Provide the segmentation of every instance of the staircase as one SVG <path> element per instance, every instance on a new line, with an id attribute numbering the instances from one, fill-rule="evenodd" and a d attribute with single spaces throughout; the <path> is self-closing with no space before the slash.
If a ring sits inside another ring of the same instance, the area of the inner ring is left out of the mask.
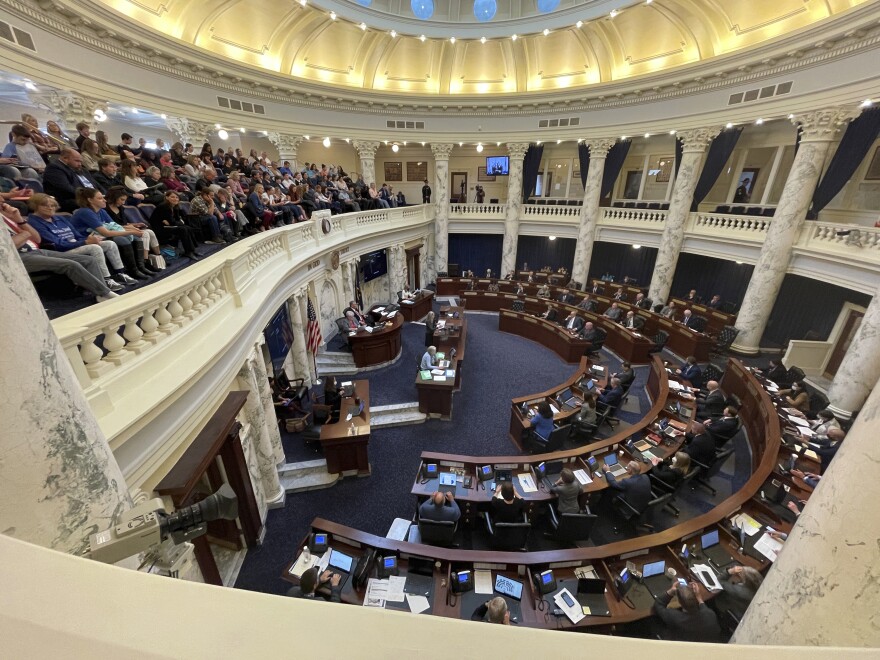
<path id="1" fill-rule="evenodd" d="M 318 375 L 351 376 L 356 375 L 358 371 L 351 354 L 347 352 L 333 352 L 321 351 L 316 357 L 316 366 Z"/>
<path id="2" fill-rule="evenodd" d="M 282 486 L 287 493 L 295 493 L 327 488 L 335 484 L 339 477 L 338 474 L 331 474 L 327 472 L 327 467 L 325 458 L 320 458 L 314 460 L 285 464 L 279 468 L 279 478 Z"/>
<path id="3" fill-rule="evenodd" d="M 370 408 L 370 423 L 371 429 L 383 428 L 414 424 L 420 424 L 425 422 L 426 415 L 418 411 L 418 402 L 411 402 L 407 403 L 379 406 L 374 406 Z"/>

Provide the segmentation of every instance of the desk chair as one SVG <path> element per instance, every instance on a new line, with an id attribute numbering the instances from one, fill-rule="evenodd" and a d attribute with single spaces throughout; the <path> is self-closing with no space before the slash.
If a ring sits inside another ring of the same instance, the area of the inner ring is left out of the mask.
<path id="1" fill-rule="evenodd" d="M 525 312 L 525 301 L 521 300 L 514 300 L 512 304 L 512 311 L 519 312 Z"/>
<path id="2" fill-rule="evenodd" d="M 589 540 L 592 528 L 599 516 L 590 513 L 588 508 L 585 513 L 558 513 L 555 504 L 551 503 L 548 507 L 553 533 L 545 536 L 573 543 Z"/>
<path id="3" fill-rule="evenodd" d="M 658 353 L 662 351 L 668 341 L 669 335 L 666 331 L 658 330 L 653 339 L 655 345 L 651 347 L 648 352 L 649 354 Z"/>
<path id="4" fill-rule="evenodd" d="M 652 483 L 652 490 L 658 494 L 667 493 L 671 493 L 672 497 L 664 506 L 677 517 L 680 515 L 680 511 L 675 505 L 675 500 L 682 490 L 689 485 L 692 480 L 702 473 L 702 467 L 694 466 L 685 476 L 679 484 L 675 487 L 659 478 L 652 472 L 648 472 L 648 476 Z"/>
<path id="5" fill-rule="evenodd" d="M 810 411 L 816 413 L 827 408 L 829 404 L 829 400 L 821 392 L 812 393 L 809 398 L 810 408 L 809 406 Z"/>
<path id="6" fill-rule="evenodd" d="M 484 518 L 488 532 L 490 536 L 493 548 L 497 550 L 517 550 L 526 551 L 526 546 L 529 533 L 531 529 L 531 525 L 528 521 L 525 513 L 523 514 L 521 522 L 513 523 L 493 522 L 489 513 L 485 513 Z"/>
<path id="7" fill-rule="evenodd" d="M 739 329 L 733 326 L 726 325 L 722 329 L 717 342 L 711 351 L 711 355 L 726 355 L 731 345 L 739 333 Z"/>
<path id="8" fill-rule="evenodd" d="M 348 336 L 349 329 L 345 317 L 339 318 L 335 320 L 339 333 L 344 337 Z"/>
<path id="9" fill-rule="evenodd" d="M 660 313 L 664 307 L 665 306 L 661 303 L 657 304 L 656 304 L 651 308 L 654 313 Z"/>
<path id="10" fill-rule="evenodd" d="M 613 430 L 620 420 L 614 416 L 617 411 L 617 407 L 611 407 L 597 400 L 597 428 L 603 426 L 601 425 L 606 424 Z"/>
<path id="11" fill-rule="evenodd" d="M 710 484 L 710 480 L 719 472 L 721 467 L 730 455 L 734 453 L 734 446 L 730 446 L 717 453 L 716 457 L 712 464 L 708 466 L 693 460 L 691 461 L 700 469 L 698 475 L 695 476 L 692 481 L 695 485 L 690 486 L 693 491 L 696 484 L 705 487 L 714 497 L 717 493 L 716 489 Z M 741 433 L 743 431 L 738 431 L 737 434 Z"/>
<path id="12" fill-rule="evenodd" d="M 723 635 L 728 639 L 733 635 L 741 620 L 735 613 L 728 609 L 721 613 L 719 617 L 719 622 Z"/>
<path id="13" fill-rule="evenodd" d="M 796 366 L 791 366 L 788 370 L 786 377 L 788 381 L 788 385 L 796 381 L 801 381 L 805 378 L 805 374 L 803 370 Z"/>
<path id="14" fill-rule="evenodd" d="M 672 498 L 672 493 L 651 493 L 655 496 L 648 504 L 644 510 L 640 512 L 629 504 L 621 495 L 616 496 L 612 501 L 612 508 L 628 523 L 632 524 L 637 534 L 641 528 L 650 533 L 654 532 L 653 518 L 657 510 L 664 507 Z M 613 533 L 618 534 L 619 532 L 616 526 Z"/>
<path id="15" fill-rule="evenodd" d="M 446 547 L 450 547 L 454 546 L 454 538 L 457 528 L 457 523 L 450 521 L 437 521 L 417 518 L 417 527 L 420 535 L 421 543 Z"/>
<path id="16" fill-rule="evenodd" d="M 574 416 L 570 425 L 570 429 L 569 438 L 573 437 L 577 440 L 588 441 L 592 440 L 598 430 L 598 425 L 580 421 Z M 579 442 L 578 444 L 583 444 L 583 442 Z"/>
<path id="17" fill-rule="evenodd" d="M 704 382 L 709 382 L 707 381 L 713 380 L 720 383 L 723 376 L 723 371 L 710 362 L 703 371 L 704 378 Z"/>
<path id="18" fill-rule="evenodd" d="M 707 318 L 703 316 L 696 315 L 692 317 L 691 327 L 698 332 L 704 332 L 708 322 Z"/>
<path id="19" fill-rule="evenodd" d="M 598 358 L 600 352 L 607 338 L 607 333 L 600 329 L 597 329 L 598 335 L 596 340 L 592 342 L 590 346 L 585 349 L 584 354 L 590 357 Z"/>

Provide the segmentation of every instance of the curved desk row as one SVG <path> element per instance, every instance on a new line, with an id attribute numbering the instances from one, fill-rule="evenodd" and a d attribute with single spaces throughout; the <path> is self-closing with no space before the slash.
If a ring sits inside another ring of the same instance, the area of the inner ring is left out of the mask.
<path id="1" fill-rule="evenodd" d="M 426 565 L 429 576 L 420 578 L 430 583 L 428 594 L 431 614 L 468 619 L 472 611 L 473 595 L 453 596 L 448 593 L 451 573 L 461 570 L 489 568 L 495 573 L 524 583 L 522 600 L 514 608 L 520 624 L 534 627 L 571 629 L 588 627 L 595 631 L 607 630 L 619 624 L 650 616 L 650 602 L 636 597 L 639 591 L 630 593 L 634 607 L 616 597 L 615 578 L 629 560 L 639 565 L 661 559 L 681 574 L 688 572 L 689 567 L 679 554 L 683 543 L 693 544 L 701 533 L 718 529 L 722 548 L 737 561 L 763 571 L 771 564 L 751 547 L 760 534 L 747 538 L 745 552 L 739 552 L 739 540 L 730 531 L 728 519 L 735 514 L 746 514 L 763 525 L 769 524 L 778 530 L 788 531 L 790 527 L 778 511 L 760 498 L 764 486 L 770 477 L 791 481 L 774 472 L 780 453 L 781 425 L 773 402 L 756 377 L 731 358 L 722 385 L 726 392 L 738 394 L 743 402 L 742 414 L 753 456 L 753 473 L 744 486 L 706 513 L 657 533 L 600 546 L 538 552 L 490 552 L 437 547 L 378 537 L 321 519 L 314 520 L 312 529 L 330 534 L 331 546 L 358 557 L 371 547 L 381 556 L 394 554 L 400 558 L 402 575 L 407 575 L 411 564 L 424 573 Z M 539 594 L 531 579 L 535 574 L 548 568 L 553 570 L 558 587 L 566 586 L 573 594 L 576 588 L 576 570 L 591 569 L 608 584 L 606 596 L 610 616 L 587 616 L 574 626 L 565 618 L 552 616 L 541 602 L 552 597 Z M 516 469 L 551 460 L 575 461 L 592 452 L 608 450 L 631 431 L 574 450 L 529 457 L 492 456 L 480 457 L 423 453 L 423 460 L 437 461 L 450 468 L 492 464 L 497 470 L 508 464 Z M 665 371 L 657 359 L 652 367 L 658 396 L 641 427 L 647 426 L 663 409 L 668 393 Z M 343 590 L 343 601 L 361 604 L 364 591 L 354 589 L 350 579 Z M 283 578 L 295 583 L 296 579 L 290 572 L 293 560 L 284 571 Z M 547 494 L 539 491 L 540 499 L 547 500 Z M 489 597 L 480 595 L 478 604 Z"/>

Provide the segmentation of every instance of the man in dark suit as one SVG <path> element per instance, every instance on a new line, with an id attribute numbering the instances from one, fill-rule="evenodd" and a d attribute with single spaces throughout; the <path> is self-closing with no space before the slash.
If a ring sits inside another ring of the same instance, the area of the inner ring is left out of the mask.
<path id="1" fill-rule="evenodd" d="M 419 507 L 419 518 L 439 522 L 450 521 L 455 523 L 459 520 L 461 513 L 459 506 L 454 500 L 454 495 L 450 492 L 444 493 L 437 491 Z"/>
<path id="2" fill-rule="evenodd" d="M 700 594 L 700 588 L 696 582 L 683 585 L 674 579 L 671 587 L 664 593 L 658 596 L 653 606 L 653 612 L 663 622 L 671 638 L 678 641 L 709 642 L 718 642 L 720 638 L 720 628 L 716 614 L 704 603 Z M 676 609 L 667 607 L 675 595 L 681 608 Z"/>
<path id="3" fill-rule="evenodd" d="M 591 289 L 591 293 L 596 294 L 601 294 L 602 292 L 602 286 L 599 282 L 595 282 L 592 287 Z"/>
<path id="4" fill-rule="evenodd" d="M 612 377 L 616 377 L 620 382 L 622 387 L 625 389 L 629 387 L 635 378 L 634 372 L 630 363 L 626 361 L 623 361 L 621 366 L 622 370 L 619 372 L 612 375 Z"/>
<path id="5" fill-rule="evenodd" d="M 700 298 L 697 294 L 696 290 L 691 289 L 684 299 L 687 303 L 700 303 Z"/>
<path id="6" fill-rule="evenodd" d="M 637 330 L 641 330 L 645 323 L 644 319 L 640 316 L 636 315 L 634 311 L 631 310 L 627 312 L 626 318 L 624 322 L 624 327 L 628 329 Z"/>
<path id="7" fill-rule="evenodd" d="M 623 309 L 619 307 L 617 302 L 613 302 L 603 315 L 613 321 L 619 321 L 623 315 Z"/>
<path id="8" fill-rule="evenodd" d="M 354 316 L 356 321 L 361 325 L 369 325 L 369 322 L 366 318 L 362 313 L 359 306 L 355 300 L 351 300 L 348 307 L 343 310 L 343 316 L 347 316 L 347 314 L 350 310 Z"/>
<path id="9" fill-rule="evenodd" d="M 763 376 L 767 379 L 772 381 L 778 385 L 789 385 L 787 377 L 788 371 L 784 365 L 779 360 L 771 359 L 769 362 L 767 369 L 763 370 Z"/>
<path id="10" fill-rule="evenodd" d="M 680 321 L 681 324 L 687 327 L 691 328 L 695 328 L 696 320 L 693 316 L 691 310 L 687 309 L 683 313 L 682 319 Z"/>
<path id="11" fill-rule="evenodd" d="M 725 405 L 725 397 L 717 381 L 711 380 L 706 383 L 707 393 L 705 398 L 697 403 L 697 415 L 698 419 L 711 418 L 720 417 L 723 413 Z"/>
<path id="12" fill-rule="evenodd" d="M 43 175 L 43 185 L 45 193 L 55 197 L 63 212 L 72 212 L 78 208 L 76 201 L 76 189 L 81 188 L 88 188 L 101 189 L 89 173 L 82 166 L 82 159 L 80 153 L 70 148 L 65 148 L 56 160 L 48 164 Z"/>
<path id="13" fill-rule="evenodd" d="M 814 436 L 809 442 L 819 446 L 815 451 L 820 460 L 821 466 L 820 474 L 824 474 L 840 447 L 842 441 L 845 437 L 846 433 L 840 428 L 830 428 L 825 436 Z"/>
<path id="14" fill-rule="evenodd" d="M 598 401 L 606 405 L 612 409 L 616 409 L 620 404 L 623 398 L 624 394 L 620 379 L 613 376 L 610 381 L 610 387 L 605 389 L 598 397 Z"/>
<path id="15" fill-rule="evenodd" d="M 715 443 L 711 436 L 705 431 L 705 426 L 699 422 L 694 422 L 691 427 L 691 431 L 687 435 L 687 444 L 683 451 L 690 456 L 691 459 L 707 466 L 711 466 L 715 459 L 716 452 Z"/>
<path id="16" fill-rule="evenodd" d="M 720 295 L 715 294 L 708 303 L 708 307 L 714 309 L 718 309 L 722 306 L 722 301 Z"/>
<path id="17" fill-rule="evenodd" d="M 627 297 L 625 292 L 621 287 L 617 288 L 613 297 L 615 300 L 622 301 L 626 301 Z"/>
<path id="18" fill-rule="evenodd" d="M 577 306 L 580 309 L 591 312 L 595 311 L 596 305 L 596 301 L 592 300 L 591 295 L 587 293 Z"/>
<path id="19" fill-rule="evenodd" d="M 304 572 L 300 578 L 300 584 L 291 588 L 287 593 L 288 597 L 299 598 L 314 599 L 320 597 L 333 602 L 341 602 L 341 591 L 342 587 L 340 586 L 341 576 L 328 570 L 319 576 L 318 571 L 316 567 L 312 567 Z M 329 596 L 317 593 L 318 588 L 326 584 L 330 584 L 330 592 Z"/>
<path id="20" fill-rule="evenodd" d="M 689 356 L 682 368 L 678 369 L 676 373 L 680 375 L 682 379 L 689 381 L 693 387 L 699 389 L 702 385 L 702 373 L 696 362 L 696 358 L 692 356 Z"/>
<path id="21" fill-rule="evenodd" d="M 589 342 L 594 343 L 601 337 L 601 333 L 598 329 L 594 327 L 593 323 L 588 321 L 584 325 L 581 334 L 581 338 Z"/>
<path id="22" fill-rule="evenodd" d="M 739 430 L 740 424 L 736 409 L 731 406 L 726 406 L 721 417 L 714 420 L 706 420 L 705 425 L 706 431 L 713 440 L 717 449 L 722 448 L 736 433 Z"/>
<path id="23" fill-rule="evenodd" d="M 575 298 L 573 294 L 567 288 L 559 297 L 559 301 L 563 303 L 570 304 L 574 304 Z"/>
<path id="24" fill-rule="evenodd" d="M 638 307 L 642 309 L 649 309 L 651 305 L 650 299 L 646 298 L 643 293 L 639 293 L 636 297 L 634 304 Z"/>
<path id="25" fill-rule="evenodd" d="M 584 321 L 572 310 L 566 319 L 565 318 L 564 326 L 568 331 L 574 335 L 580 332 L 584 325 Z"/>
<path id="26" fill-rule="evenodd" d="M 618 482 L 614 475 L 608 470 L 607 466 L 603 466 L 608 488 L 621 492 L 624 500 L 634 509 L 641 513 L 645 510 L 652 498 L 651 487 L 651 482 L 647 474 L 640 474 L 640 464 L 635 461 L 630 461 L 626 467 L 628 478 Z"/>

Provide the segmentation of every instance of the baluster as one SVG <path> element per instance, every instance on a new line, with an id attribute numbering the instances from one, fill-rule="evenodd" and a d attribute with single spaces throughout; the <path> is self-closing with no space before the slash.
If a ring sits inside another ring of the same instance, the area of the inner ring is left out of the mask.
<path id="1" fill-rule="evenodd" d="M 192 311 L 193 303 L 188 295 L 185 293 L 179 296 L 178 301 L 179 305 L 182 309 L 182 314 L 186 323 L 195 317 L 196 313 Z"/>
<path id="2" fill-rule="evenodd" d="M 215 276 L 211 276 L 204 284 L 204 288 L 205 288 L 207 292 L 207 296 L 212 303 L 217 301 L 221 297 L 217 292 L 217 288 L 214 283 L 215 279 Z"/>
<path id="3" fill-rule="evenodd" d="M 133 355 L 125 351 L 125 341 L 119 334 L 118 327 L 112 326 L 108 326 L 103 329 L 104 336 L 103 345 L 108 354 L 103 359 L 118 365 L 122 363 Z"/>
<path id="4" fill-rule="evenodd" d="M 209 298 L 209 294 L 206 285 L 206 281 L 203 281 L 198 285 L 197 290 L 200 296 L 204 308 L 210 306 L 213 302 L 213 300 Z"/>
<path id="5" fill-rule="evenodd" d="M 194 316 L 202 312 L 206 307 L 196 285 L 188 291 L 188 296 L 192 303 L 192 307 L 191 310 Z"/>
<path id="6" fill-rule="evenodd" d="M 79 348 L 79 352 L 89 374 L 93 379 L 113 368 L 110 364 L 103 362 L 103 351 L 94 343 L 98 335 L 92 335 L 84 339 Z"/>
<path id="7" fill-rule="evenodd" d="M 163 335 L 159 330 L 159 323 L 156 318 L 158 311 L 164 309 L 161 306 L 157 308 L 147 310 L 141 320 L 140 326 L 143 331 L 143 335 L 142 339 L 152 344 L 156 344 Z"/>
<path id="8" fill-rule="evenodd" d="M 122 334 L 126 341 L 125 349 L 135 354 L 138 354 L 148 347 L 149 343 L 143 340 L 144 332 L 137 322 L 139 318 L 136 316 L 126 318 L 125 322 L 125 326 Z M 148 311 L 144 316 L 145 319 L 149 313 Z"/>

